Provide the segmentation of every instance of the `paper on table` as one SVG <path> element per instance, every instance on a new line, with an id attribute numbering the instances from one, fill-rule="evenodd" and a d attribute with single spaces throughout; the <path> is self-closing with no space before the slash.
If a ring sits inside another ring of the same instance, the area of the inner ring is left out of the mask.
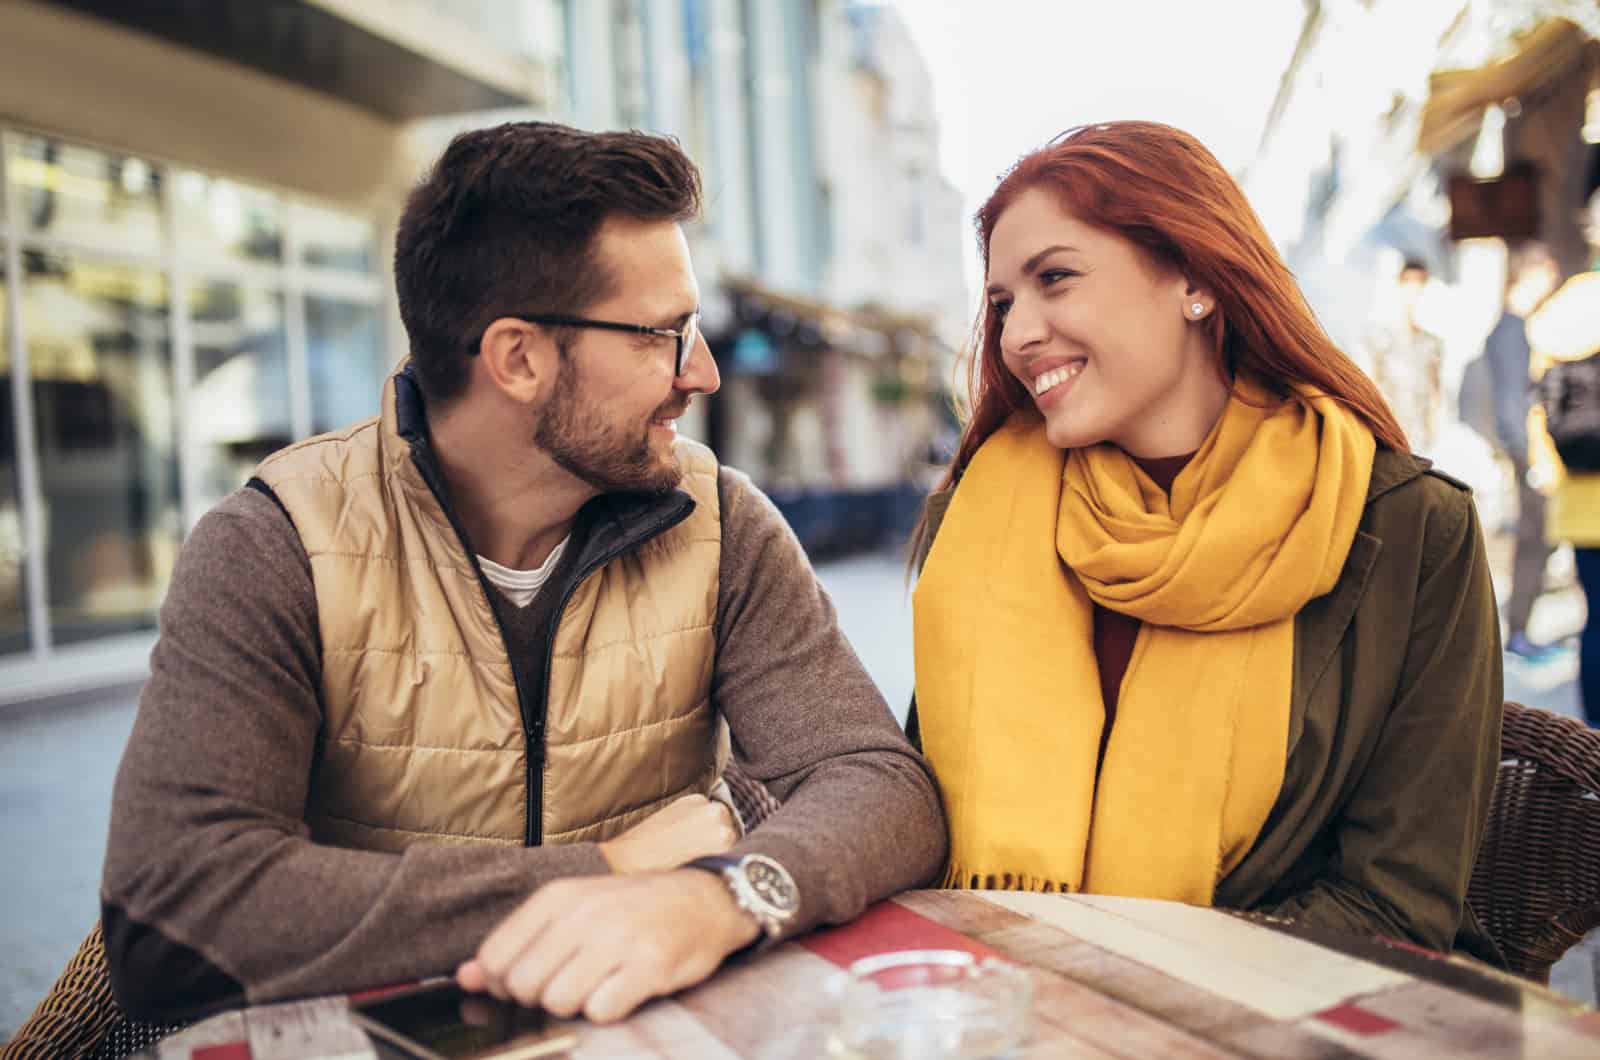
<path id="1" fill-rule="evenodd" d="M 164 1038 L 138 1055 L 156 1057 L 160 1060 L 189 1060 L 193 1051 L 245 1042 L 246 1036 L 243 1011 L 233 1010 L 209 1018 Z"/>
<path id="2" fill-rule="evenodd" d="M 977 893 L 986 900 L 1061 929 L 1100 948 L 1137 961 L 1191 985 L 1278 1020 L 1294 1020 L 1329 1009 L 1351 999 L 1409 981 L 1405 974 L 1365 962 L 1211 909 L 1151 899 L 983 891 Z"/>
<path id="3" fill-rule="evenodd" d="M 352 1020 L 346 998 L 337 996 L 292 1003 L 251 1008 L 246 1014 L 252 1060 L 376 1060 L 377 1055 L 365 1033 Z"/>
<path id="4" fill-rule="evenodd" d="M 363 1031 L 351 1019 L 346 998 L 337 996 L 224 1012 L 161 1040 L 148 1054 L 163 1060 L 191 1060 L 197 1053 L 209 1057 L 238 1057 L 242 1060 L 377 1060 L 377 1054 Z"/>

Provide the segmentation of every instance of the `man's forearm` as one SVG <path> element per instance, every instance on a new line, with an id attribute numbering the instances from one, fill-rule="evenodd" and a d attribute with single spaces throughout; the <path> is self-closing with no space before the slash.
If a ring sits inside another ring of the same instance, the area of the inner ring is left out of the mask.
<path id="1" fill-rule="evenodd" d="M 801 893 L 801 908 L 787 930 L 800 931 L 820 923 L 848 921 L 872 901 L 929 881 L 942 868 L 947 846 L 945 819 L 930 768 L 909 743 L 841 631 L 832 607 L 795 538 L 771 502 L 741 476 L 724 470 L 721 478 L 724 528 L 714 700 L 727 718 L 745 772 L 783 801 L 782 807 L 734 847 L 734 853 L 755 852 L 771 855 L 793 875 Z"/>
<path id="2" fill-rule="evenodd" d="M 309 562 L 287 517 L 264 495 L 244 489 L 202 519 L 184 545 L 161 616 L 162 634 L 117 780 L 101 895 L 113 982 L 126 1008 L 141 1018 L 183 1018 L 245 995 L 251 1000 L 344 991 L 453 969 L 500 917 L 548 879 L 608 871 L 596 847 L 415 846 L 403 854 L 343 850 L 312 843 L 303 819 L 322 721 L 317 613 Z"/>
<path id="3" fill-rule="evenodd" d="M 305 837 L 239 821 L 221 821 L 155 834 L 142 856 L 114 848 L 102 898 L 109 964 L 118 1000 L 131 1014 L 146 1020 L 182 1019 L 228 1003 L 342 992 L 453 971 L 502 917 L 545 882 L 562 877 L 606 873 L 606 863 L 593 844 L 538 848 L 419 845 L 399 855 L 318 846 Z"/>

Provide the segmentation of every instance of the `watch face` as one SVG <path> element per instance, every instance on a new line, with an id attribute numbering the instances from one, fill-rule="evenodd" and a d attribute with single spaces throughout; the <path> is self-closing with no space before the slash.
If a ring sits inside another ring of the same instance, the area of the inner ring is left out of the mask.
<path id="1" fill-rule="evenodd" d="M 798 907 L 798 894 L 791 878 L 781 867 L 767 859 L 751 857 L 744 866 L 745 878 L 752 889 L 763 901 L 783 912 L 791 912 Z"/>

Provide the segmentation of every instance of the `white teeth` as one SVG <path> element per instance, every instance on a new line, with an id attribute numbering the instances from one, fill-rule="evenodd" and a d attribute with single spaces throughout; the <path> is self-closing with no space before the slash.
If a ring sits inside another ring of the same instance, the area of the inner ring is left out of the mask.
<path id="1" fill-rule="evenodd" d="M 1085 362 L 1078 361 L 1060 368 L 1050 370 L 1036 377 L 1033 384 L 1035 396 L 1040 396 L 1051 389 L 1073 378 L 1081 372 Z"/>

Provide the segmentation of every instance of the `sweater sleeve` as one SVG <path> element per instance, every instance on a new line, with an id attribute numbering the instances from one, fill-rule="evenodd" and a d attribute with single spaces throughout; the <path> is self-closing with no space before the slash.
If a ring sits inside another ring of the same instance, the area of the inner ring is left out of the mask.
<path id="1" fill-rule="evenodd" d="M 322 716 L 316 602 L 309 561 L 286 514 L 269 495 L 246 489 L 232 495 L 199 522 L 184 544 L 160 618 L 160 634 L 134 726 L 117 775 L 101 896 L 109 968 L 118 1002 L 135 1018 L 160 1021 L 189 1018 L 222 1005 L 353 990 L 450 971 L 531 891 L 554 877 L 605 873 L 605 861 L 594 844 L 541 848 L 416 844 L 400 855 L 341 849 L 313 843 L 303 816 Z"/>
<path id="2" fill-rule="evenodd" d="M 1304 890 L 1260 911 L 1347 933 L 1382 935 L 1448 952 L 1463 920 L 1467 887 L 1488 812 L 1499 756 L 1503 692 L 1498 620 L 1483 538 L 1473 504 L 1464 491 L 1455 491 L 1455 503 L 1428 520 L 1414 616 L 1399 684 L 1380 732 L 1374 755 L 1330 830 L 1335 852 L 1327 872 Z"/>
<path id="3" fill-rule="evenodd" d="M 741 768 L 783 800 L 781 807 L 734 847 L 734 854 L 763 853 L 782 863 L 796 880 L 802 908 L 787 930 L 792 934 L 823 923 L 841 923 L 859 914 L 867 904 L 930 880 L 943 867 L 947 846 L 944 815 L 929 765 L 912 747 L 838 627 L 835 611 L 792 531 L 774 505 L 742 474 L 724 467 L 719 478 L 723 533 L 713 697 L 728 722 Z"/>

